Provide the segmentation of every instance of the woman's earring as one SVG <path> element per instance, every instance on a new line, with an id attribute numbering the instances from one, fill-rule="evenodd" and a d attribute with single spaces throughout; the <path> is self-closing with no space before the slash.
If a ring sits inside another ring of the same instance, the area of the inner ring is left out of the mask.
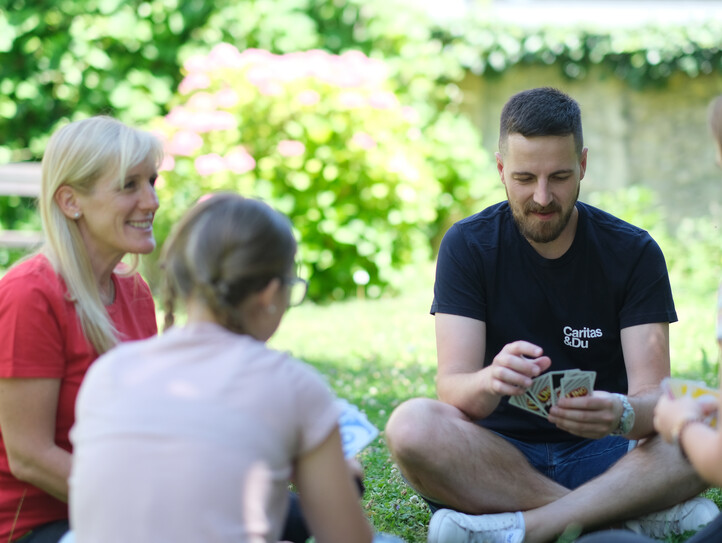
<path id="1" fill-rule="evenodd" d="M 81 214 L 79 211 L 76 211 L 73 216 L 74 219 L 76 220 L 80 218 Z"/>

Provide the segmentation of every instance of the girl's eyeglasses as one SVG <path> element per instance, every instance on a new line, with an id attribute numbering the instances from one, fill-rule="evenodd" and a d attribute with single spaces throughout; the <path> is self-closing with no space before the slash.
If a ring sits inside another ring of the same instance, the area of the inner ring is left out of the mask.
<path id="1" fill-rule="evenodd" d="M 305 298 L 308 287 L 308 283 L 306 280 L 296 277 L 287 278 L 282 278 L 282 282 L 288 287 L 289 295 L 289 301 L 288 303 L 289 307 L 294 307 L 300 305 Z"/>

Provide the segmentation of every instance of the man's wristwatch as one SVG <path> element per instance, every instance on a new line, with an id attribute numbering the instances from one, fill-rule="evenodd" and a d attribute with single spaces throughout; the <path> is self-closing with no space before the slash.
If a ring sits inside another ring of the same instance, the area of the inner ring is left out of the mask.
<path id="1" fill-rule="evenodd" d="M 631 431 L 634 425 L 635 419 L 635 413 L 626 395 L 616 393 L 612 393 L 621 400 L 623 407 L 623 411 L 620 418 L 619 423 L 616 429 L 612 431 L 612 435 L 624 435 Z"/>

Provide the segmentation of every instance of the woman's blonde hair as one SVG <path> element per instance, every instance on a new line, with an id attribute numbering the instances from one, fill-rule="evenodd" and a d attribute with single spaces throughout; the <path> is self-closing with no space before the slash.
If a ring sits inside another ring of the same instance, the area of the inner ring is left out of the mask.
<path id="1" fill-rule="evenodd" d="M 217 193 L 192 207 L 176 226 L 165 243 L 161 260 L 164 272 L 162 297 L 165 314 L 165 329 L 173 325 L 176 297 L 186 300 L 192 295 L 198 297 L 211 311 L 219 324 L 236 333 L 244 333 L 244 318 L 238 306 L 252 293 L 262 290 L 274 278 L 286 278 L 293 270 L 296 246 L 290 222 L 286 217 L 262 202 L 232 193 Z"/>
<path id="2" fill-rule="evenodd" d="M 121 187 L 129 169 L 150 159 L 159 167 L 163 154 L 161 141 L 152 134 L 135 129 L 107 116 L 97 116 L 68 124 L 56 131 L 49 140 L 42 161 L 42 178 L 39 206 L 45 243 L 41 249 L 59 275 L 64 279 L 70 299 L 75 302 L 77 314 L 86 337 L 100 355 L 118 343 L 117 332 L 105 308 L 92 270 L 89 256 L 76 222 L 65 215 L 56 202 L 55 195 L 60 186 L 68 186 L 83 194 L 90 194 L 99 180 L 113 175 Z M 139 258 L 134 254 L 128 274 L 134 272 Z"/>

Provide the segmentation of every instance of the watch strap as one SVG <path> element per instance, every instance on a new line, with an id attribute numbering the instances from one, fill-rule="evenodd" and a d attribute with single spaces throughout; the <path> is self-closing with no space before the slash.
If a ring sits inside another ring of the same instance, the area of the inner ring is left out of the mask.
<path id="1" fill-rule="evenodd" d="M 612 435 L 624 435 L 631 431 L 634 425 L 635 417 L 635 413 L 633 408 L 626 395 L 615 393 L 613 394 L 621 400 L 623 407 L 623 411 L 620 417 L 619 423 L 616 429 L 612 431 Z"/>

